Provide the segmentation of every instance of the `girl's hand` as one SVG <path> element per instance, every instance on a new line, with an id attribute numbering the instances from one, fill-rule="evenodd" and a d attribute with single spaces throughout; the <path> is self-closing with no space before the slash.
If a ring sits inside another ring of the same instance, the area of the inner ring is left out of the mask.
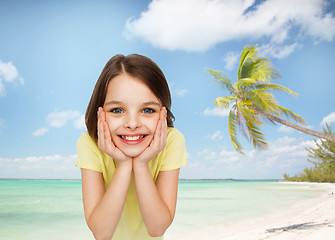
<path id="1" fill-rule="evenodd" d="M 106 114 L 101 106 L 100 108 L 99 106 L 98 113 L 98 145 L 99 149 L 106 153 L 107 154 L 115 160 L 118 164 L 125 163 L 131 163 L 132 159 L 124 154 L 121 150 L 117 148 L 113 142 L 108 124 L 106 120 Z"/>
<path id="2" fill-rule="evenodd" d="M 167 139 L 167 111 L 165 107 L 162 107 L 159 118 L 154 135 L 154 136 L 150 144 L 145 150 L 145 151 L 138 156 L 133 159 L 133 165 L 147 165 L 150 160 L 152 159 L 160 152 L 166 147 Z"/>

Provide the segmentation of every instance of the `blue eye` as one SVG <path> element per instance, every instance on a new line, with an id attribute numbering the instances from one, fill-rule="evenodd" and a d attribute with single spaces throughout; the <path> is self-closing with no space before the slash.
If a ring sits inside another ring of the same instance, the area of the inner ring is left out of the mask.
<path id="1" fill-rule="evenodd" d="M 143 113 L 151 113 L 155 112 L 153 109 L 149 108 L 145 108 L 143 111 Z"/>
<path id="2" fill-rule="evenodd" d="M 113 113 L 118 114 L 123 113 L 123 110 L 120 108 L 115 108 L 110 111 Z"/>

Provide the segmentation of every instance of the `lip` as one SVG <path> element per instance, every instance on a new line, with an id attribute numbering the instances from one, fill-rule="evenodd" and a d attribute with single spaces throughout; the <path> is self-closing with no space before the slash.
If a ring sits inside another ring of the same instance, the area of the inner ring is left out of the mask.
<path id="1" fill-rule="evenodd" d="M 119 139 L 124 143 L 128 144 L 129 145 L 135 145 L 139 144 L 145 140 L 147 136 L 147 134 L 130 134 L 132 135 L 127 134 L 125 135 L 118 135 Z M 127 140 L 126 137 L 129 138 L 138 137 L 136 136 L 140 136 L 140 138 L 135 140 Z"/>

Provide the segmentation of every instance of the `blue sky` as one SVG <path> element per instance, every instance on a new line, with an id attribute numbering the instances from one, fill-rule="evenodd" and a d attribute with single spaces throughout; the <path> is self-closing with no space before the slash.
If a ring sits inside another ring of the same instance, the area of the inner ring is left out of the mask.
<path id="1" fill-rule="evenodd" d="M 0 7 L 0 178 L 80 178 L 80 172 L 74 165 L 76 154 L 76 141 L 85 128 L 83 117 L 95 83 L 105 63 L 116 53 L 128 54 L 136 53 L 148 56 L 161 67 L 167 78 L 173 98 L 172 110 L 176 118 L 175 126 L 185 135 L 188 153 L 188 165 L 181 170 L 181 178 L 241 178 L 246 179 L 281 178 L 284 173 L 296 174 L 308 165 L 306 147 L 313 146 L 314 137 L 280 126 L 267 126 L 263 128 L 269 142 L 269 148 L 264 151 L 253 150 L 240 134 L 239 138 L 244 147 L 245 156 L 235 152 L 227 134 L 227 113 L 214 108 L 214 98 L 227 94 L 206 72 L 207 68 L 221 70 L 235 81 L 239 55 L 245 45 L 258 44 L 260 53 L 267 56 L 283 77 L 275 82 L 300 93 L 297 98 L 283 93 L 274 93 L 280 104 L 302 116 L 310 128 L 321 131 L 324 121 L 335 127 L 335 80 L 333 76 L 335 57 L 335 2 L 318 0 L 303 1 L 295 0 L 290 1 L 274 0 L 255 1 L 251 0 L 185 0 L 125 1 L 19 1 L 1 0 Z"/>

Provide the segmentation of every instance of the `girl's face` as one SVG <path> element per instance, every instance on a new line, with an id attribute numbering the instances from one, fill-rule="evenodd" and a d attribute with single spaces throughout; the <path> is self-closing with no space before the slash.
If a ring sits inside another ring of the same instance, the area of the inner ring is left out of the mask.
<path id="1" fill-rule="evenodd" d="M 112 139 L 117 148 L 118 148 L 126 155 L 130 157 L 134 157 L 138 156 L 148 147 L 152 140 L 155 132 L 157 123 L 159 119 L 159 113 L 162 107 L 160 100 L 154 95 L 147 85 L 137 78 L 127 74 L 121 74 L 112 79 L 109 83 L 103 108 L 106 113 L 106 120 L 108 123 L 110 130 Z"/>

